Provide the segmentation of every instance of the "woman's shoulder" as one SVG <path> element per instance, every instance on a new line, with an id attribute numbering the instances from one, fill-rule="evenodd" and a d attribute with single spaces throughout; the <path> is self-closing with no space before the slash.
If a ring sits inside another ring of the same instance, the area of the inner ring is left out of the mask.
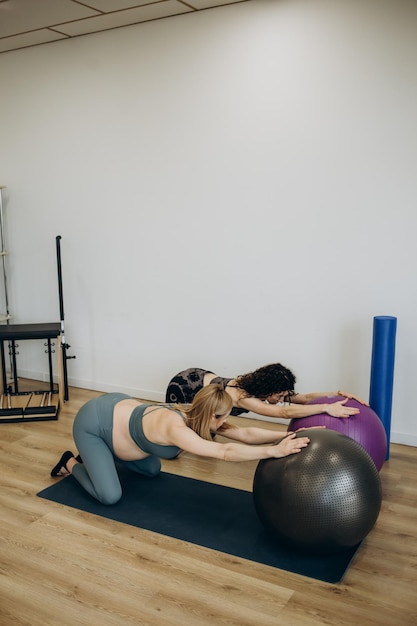
<path id="1" fill-rule="evenodd" d="M 209 384 L 220 384 L 225 388 L 227 387 L 228 389 L 233 387 L 238 388 L 237 382 L 237 378 L 223 377 L 214 374 L 210 377 L 208 385 Z"/>

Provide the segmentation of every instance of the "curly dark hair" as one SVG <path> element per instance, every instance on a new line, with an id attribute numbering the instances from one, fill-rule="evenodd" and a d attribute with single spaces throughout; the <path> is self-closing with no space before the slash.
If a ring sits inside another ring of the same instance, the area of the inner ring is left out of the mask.
<path id="1" fill-rule="evenodd" d="M 265 399 L 269 396 L 276 393 L 281 393 L 286 391 L 291 392 L 294 390 L 296 379 L 293 373 L 283 365 L 277 363 L 264 366 L 257 369 L 253 372 L 241 375 L 236 378 L 237 387 L 243 390 L 249 395 L 261 399 Z"/>

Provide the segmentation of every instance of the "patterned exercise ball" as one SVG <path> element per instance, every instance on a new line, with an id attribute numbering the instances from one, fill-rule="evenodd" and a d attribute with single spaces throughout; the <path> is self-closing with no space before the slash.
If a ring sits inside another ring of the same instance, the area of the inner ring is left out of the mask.
<path id="1" fill-rule="evenodd" d="M 379 474 L 374 463 L 362 446 L 352 439 L 333 430 L 321 429 L 312 429 L 307 433 L 301 433 L 297 436 L 309 436 L 310 444 L 299 452 L 283 458 L 261 460 L 256 468 L 253 485 L 253 494 L 255 509 L 264 527 L 276 539 L 306 553 L 317 555 L 326 555 L 344 551 L 359 544 L 373 528 L 379 514 L 382 498 L 381 484 Z"/>
<path id="2" fill-rule="evenodd" d="M 379 471 L 385 462 L 387 450 L 387 436 L 382 422 L 376 413 L 368 406 L 366 406 L 353 399 L 348 399 L 345 406 L 355 407 L 360 409 L 360 413 L 347 418 L 336 418 L 324 413 L 291 420 L 288 430 L 293 431 L 303 427 L 326 426 L 326 428 L 334 430 L 350 437 L 362 445 L 371 457 Z M 340 396 L 315 398 L 310 404 L 328 404 L 345 399 Z"/>

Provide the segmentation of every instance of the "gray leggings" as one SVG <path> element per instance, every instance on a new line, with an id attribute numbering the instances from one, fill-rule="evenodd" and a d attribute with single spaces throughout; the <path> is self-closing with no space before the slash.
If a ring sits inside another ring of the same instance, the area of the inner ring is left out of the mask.
<path id="1" fill-rule="evenodd" d="M 91 400 L 80 409 L 75 418 L 73 426 L 73 434 L 74 440 L 83 462 L 75 465 L 72 471 L 74 477 L 89 494 L 104 504 L 110 505 L 119 501 L 122 495 L 122 491 L 115 463 L 116 456 L 113 449 L 112 439 L 114 406 L 121 400 L 130 398 L 130 396 L 119 393 L 110 393 Z M 135 461 L 117 461 L 133 471 L 149 477 L 153 477 L 160 473 L 161 465 L 160 459 L 152 454 L 143 459 Z"/>

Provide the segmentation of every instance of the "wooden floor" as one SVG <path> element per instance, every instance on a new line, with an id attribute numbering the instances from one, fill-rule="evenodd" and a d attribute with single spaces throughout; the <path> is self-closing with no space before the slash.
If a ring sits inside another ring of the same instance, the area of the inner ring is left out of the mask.
<path id="1" fill-rule="evenodd" d="M 383 506 L 376 525 L 357 554 L 342 583 L 335 585 L 320 582 L 111 521 L 38 498 L 35 493 L 51 484 L 50 470 L 65 449 L 74 449 L 71 434 L 73 418 L 79 406 L 99 393 L 70 388 L 70 399 L 61 410 L 58 421 L 11 424 L 0 424 L 0 518 L 1 532 L 0 565 L 0 624 L 38 626 L 125 626 L 129 625 L 188 626 L 317 626 L 325 624 L 333 626 L 409 626 L 417 624 L 417 448 L 392 445 L 390 459 L 382 468 Z M 163 462 L 163 470 L 251 491 L 255 463 L 228 463 L 212 460 L 198 460 L 185 453 L 180 459 Z M 283 426 L 256 422 L 259 426 L 283 430 Z"/>

